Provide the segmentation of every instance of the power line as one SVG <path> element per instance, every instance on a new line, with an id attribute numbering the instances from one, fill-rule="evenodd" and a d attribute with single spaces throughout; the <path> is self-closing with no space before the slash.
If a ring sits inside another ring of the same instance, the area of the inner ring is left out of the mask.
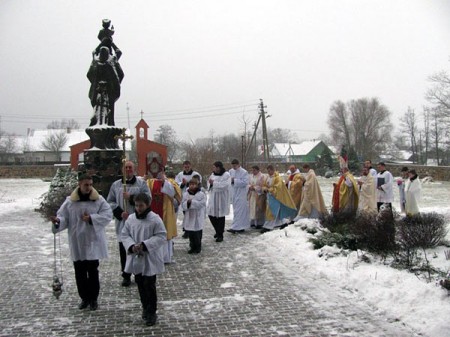
<path id="1" fill-rule="evenodd" d="M 255 104 L 251 104 L 235 106 L 231 106 L 219 108 L 213 108 L 216 107 L 229 105 L 233 104 L 224 104 L 201 108 L 198 109 L 205 109 L 209 108 L 209 110 L 197 110 L 192 109 L 176 110 L 161 112 L 148 113 L 151 121 L 181 120 L 189 118 L 195 119 L 199 118 L 203 118 L 242 113 L 242 109 L 247 107 L 254 106 L 256 109 L 257 105 Z M 8 118 L 2 120 L 5 122 L 36 124 L 48 121 L 52 121 L 59 118 L 57 116 L 49 116 L 39 115 L 27 116 L 25 121 L 24 116 L 12 115 L 1 115 Z M 197 114 L 201 114 L 219 111 L 235 110 L 233 109 L 241 109 L 236 112 L 226 112 L 218 114 L 212 114 L 201 116 L 191 116 Z M 189 117 L 174 118 L 166 119 L 152 119 L 151 117 L 167 116 L 169 113 L 171 117 L 172 116 L 180 116 L 189 115 Z M 64 118 L 75 119 L 80 119 L 80 116 L 73 117 L 69 116 L 64 116 Z M 116 116 L 116 120 L 123 118 L 124 119 L 128 117 L 122 117 L 117 114 Z M 170 112 L 175 112 L 171 115 Z M 179 111 L 179 113 L 175 113 Z"/>
<path id="2" fill-rule="evenodd" d="M 234 105 L 252 102 L 256 102 L 257 100 L 258 99 L 255 99 L 251 100 L 236 102 L 224 104 L 219 104 L 210 106 L 195 108 L 182 109 L 172 110 L 153 112 L 148 112 L 151 113 L 162 113 L 181 112 L 187 112 L 191 111 L 192 112 L 206 110 L 210 110 L 213 108 L 224 106 Z M 254 104 L 250 105 L 243 105 L 246 106 L 251 106 L 256 105 L 258 104 Z"/>
<path id="3" fill-rule="evenodd" d="M 325 133 L 328 131 L 320 130 L 314 130 L 308 129 L 310 130 L 300 129 L 290 129 L 291 131 L 298 132 L 320 132 Z"/>
<path id="4" fill-rule="evenodd" d="M 190 111 L 177 113 L 171 114 L 164 112 L 146 113 L 152 116 L 155 115 L 163 115 L 167 116 L 168 114 L 172 116 L 181 115 L 196 114 L 212 112 L 217 111 L 221 111 L 239 108 L 239 109 L 244 108 L 250 106 L 254 106 L 256 107 L 257 106 L 253 104 L 251 105 L 247 105 L 233 106 L 225 108 L 220 108 L 207 110 L 197 111 Z"/>
<path id="5" fill-rule="evenodd" d="M 147 118 L 145 119 L 151 122 L 166 121 L 174 121 L 190 119 L 197 119 L 213 117 L 220 116 L 224 116 L 237 114 L 241 114 L 243 112 L 241 111 L 236 111 L 238 112 L 234 112 L 224 113 L 214 114 L 202 116 L 191 116 L 175 118 L 159 119 Z"/>

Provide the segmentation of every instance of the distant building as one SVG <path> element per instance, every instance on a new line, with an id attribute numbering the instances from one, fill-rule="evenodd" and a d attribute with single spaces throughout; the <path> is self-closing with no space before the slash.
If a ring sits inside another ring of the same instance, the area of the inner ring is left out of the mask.
<path id="1" fill-rule="evenodd" d="M 333 152 L 323 141 L 319 140 L 312 140 L 310 141 L 304 141 L 298 144 L 284 143 L 274 143 L 271 153 L 271 158 L 276 161 L 287 162 L 292 162 L 311 163 L 316 162 L 325 155 L 335 156 Z"/>
<path id="2" fill-rule="evenodd" d="M 380 154 L 380 161 L 397 164 L 412 164 L 414 161 L 414 157 L 411 151 L 399 150 L 396 148 L 390 148 L 386 153 Z"/>
<path id="3" fill-rule="evenodd" d="M 15 160 L 20 162 L 31 163 L 60 162 L 68 163 L 70 162 L 71 146 L 85 141 L 89 141 L 89 137 L 86 133 L 84 129 L 47 129 L 37 130 L 29 129 L 26 136 L 21 139 L 21 144 L 18 144 L 19 152 L 16 156 L 20 158 L 20 160 Z M 53 151 L 45 148 L 43 145 L 52 135 L 58 135 L 63 134 L 66 136 L 67 140 L 60 150 L 59 155 Z M 127 151 L 131 151 L 131 143 L 127 141 L 126 146 Z M 82 152 L 79 158 L 80 163 L 84 160 Z M 120 149 L 121 147 L 121 142 L 119 141 Z"/>

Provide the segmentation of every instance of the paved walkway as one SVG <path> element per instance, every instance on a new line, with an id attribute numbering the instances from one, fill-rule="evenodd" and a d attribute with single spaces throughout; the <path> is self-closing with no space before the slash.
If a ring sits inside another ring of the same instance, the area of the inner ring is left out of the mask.
<path id="1" fill-rule="evenodd" d="M 301 285 L 294 281 L 275 271 L 271 262 L 262 251 L 250 254 L 247 247 L 257 240 L 258 232 L 232 235 L 227 233 L 224 243 L 217 243 L 213 240 L 211 227 L 208 220 L 203 238 L 203 252 L 199 255 L 187 255 L 188 240 L 177 238 L 175 245 L 176 264 L 168 266 L 166 273 L 158 277 L 159 305 L 159 321 L 155 327 L 146 327 L 141 319 L 141 313 L 136 284 L 126 289 L 120 286 L 118 254 L 112 225 L 108 228 L 110 259 L 100 263 L 101 291 L 98 310 L 94 312 L 77 310 L 79 300 L 74 281 L 73 269 L 68 257 L 66 234 L 62 235 L 64 279 L 64 292 L 58 301 L 53 297 L 50 285 L 53 273 L 53 236 L 50 232 L 50 224 L 42 222 L 38 215 L 32 211 L 19 213 L 12 211 L 0 224 L 1 235 L 0 276 L 1 283 L 0 312 L 0 336 L 342 336 L 415 336 L 410 329 L 375 313 L 373 309 L 363 304 L 353 303 L 331 289 L 321 287 L 308 281 Z M 323 292 L 328 292 L 328 301 L 323 304 Z"/>

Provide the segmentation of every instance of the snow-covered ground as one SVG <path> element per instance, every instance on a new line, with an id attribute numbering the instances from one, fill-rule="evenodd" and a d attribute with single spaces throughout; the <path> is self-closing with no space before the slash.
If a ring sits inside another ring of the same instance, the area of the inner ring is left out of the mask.
<path id="1" fill-rule="evenodd" d="M 312 250 L 312 244 L 307 241 L 310 236 L 306 231 L 299 229 L 303 225 L 315 225 L 314 220 L 300 220 L 294 226 L 290 226 L 283 230 L 266 233 L 260 237 L 260 244 L 264 246 L 266 253 L 274 256 L 274 265 L 278 271 L 291 276 L 297 275 L 321 286 L 329 287 L 331 291 L 339 291 L 343 292 L 356 301 L 365 301 L 371 305 L 376 312 L 384 313 L 405 323 L 427 336 L 450 336 L 450 297 L 446 290 L 436 284 L 436 279 L 428 283 L 424 277 L 417 276 L 404 270 L 398 270 L 390 267 L 373 256 L 370 263 L 361 262 L 361 252 L 351 252 L 346 256 L 340 253 L 340 249 L 333 247 L 325 247 L 320 250 Z M 450 228 L 450 182 L 433 182 L 423 184 L 423 198 L 420 211 L 427 212 L 435 212 L 446 215 L 447 227 Z M 450 271 L 450 260 L 446 260 L 444 250 L 450 251 L 449 247 L 439 247 L 426 252 L 433 266 L 447 272 Z M 318 178 L 327 206 L 331 205 L 332 185 L 334 179 Z M 398 191 L 395 196 L 394 206 L 398 207 Z M 446 237 L 450 242 L 450 230 Z"/>
<path id="2" fill-rule="evenodd" d="M 254 242 L 248 249 L 253 250 L 255 254 L 265 253 L 268 263 L 272 263 L 277 271 L 284 274 L 291 279 L 300 278 L 308 280 L 322 289 L 328 288 L 330 292 L 342 292 L 355 301 L 365 301 L 373 307 L 374 311 L 396 319 L 412 327 L 420 334 L 427 336 L 450 336 L 450 297 L 447 292 L 437 285 L 436 281 L 428 282 L 421 276 L 417 276 L 406 271 L 393 269 L 373 256 L 370 263 L 360 261 L 361 252 L 351 252 L 345 256 L 336 248 L 327 247 L 319 251 L 312 249 L 312 245 L 308 242 L 309 234 L 299 227 L 304 224 L 312 224 L 313 220 L 302 220 L 283 230 L 277 230 L 255 237 Z M 0 188 L 0 215 L 5 215 L 12 206 L 15 210 L 35 208 L 39 205 L 39 196 L 48 190 L 49 183 L 36 179 L 3 179 Z M 444 215 L 450 220 L 450 182 L 434 182 L 423 185 L 423 198 L 421 210 L 425 212 L 433 211 Z M 450 261 L 445 259 L 444 250 L 450 250 L 450 248 L 440 247 L 427 252 L 433 266 L 445 271 L 450 271 Z M 318 178 L 327 206 L 331 200 L 331 190 L 333 179 Z M 12 228 L 21 229 L 20 224 L 13 221 L 24 222 L 24 218 L 8 219 Z M 43 221 L 37 213 L 35 219 L 25 219 L 29 221 Z M 450 241 L 450 233 L 446 237 Z"/>

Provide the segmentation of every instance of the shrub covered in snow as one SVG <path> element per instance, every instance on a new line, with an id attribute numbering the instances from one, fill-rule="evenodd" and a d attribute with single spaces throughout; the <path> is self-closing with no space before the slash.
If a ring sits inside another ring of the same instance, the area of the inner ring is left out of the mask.
<path id="1" fill-rule="evenodd" d="M 400 248 L 398 254 L 396 264 L 401 265 L 411 270 L 416 270 L 418 265 L 420 270 L 425 270 L 431 275 L 430 265 L 427 258 L 426 249 L 435 247 L 443 243 L 447 233 L 445 219 L 442 215 L 433 212 L 431 213 L 422 213 L 404 217 L 397 221 L 397 241 Z M 426 262 L 422 265 L 421 256 L 417 253 L 420 248 L 423 252 L 423 256 Z"/>
<path id="2" fill-rule="evenodd" d="M 358 244 L 356 248 L 379 254 L 383 257 L 385 257 L 395 252 L 397 248 L 395 240 L 395 222 L 391 212 L 386 212 L 376 216 L 370 213 L 360 213 L 353 222 L 349 224 L 349 232 L 356 236 L 358 239 Z"/>
<path id="3" fill-rule="evenodd" d="M 406 248 L 432 248 L 438 246 L 444 239 L 447 233 L 445 221 L 444 217 L 441 214 L 434 213 L 421 213 L 410 216 L 407 216 L 398 221 L 398 239 L 402 246 Z"/>
<path id="4" fill-rule="evenodd" d="M 58 169 L 50 184 L 49 191 L 45 193 L 42 197 L 42 201 L 36 211 L 40 213 L 43 218 L 48 219 L 51 215 L 55 215 L 57 211 L 62 204 L 66 198 L 74 189 L 77 185 L 77 173 L 69 168 L 58 168 Z"/>

